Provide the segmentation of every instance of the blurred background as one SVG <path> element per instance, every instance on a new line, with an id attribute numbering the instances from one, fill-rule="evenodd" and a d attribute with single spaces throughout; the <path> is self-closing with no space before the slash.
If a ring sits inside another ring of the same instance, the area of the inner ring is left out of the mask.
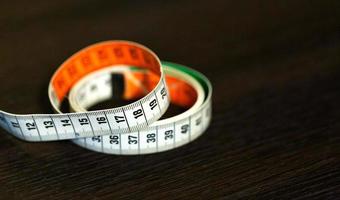
<path id="1" fill-rule="evenodd" d="M 140 1 L 57 1 L 53 2 L 43 1 L 18 1 L 14 0 L 1 4 L 0 27 L 0 36 L 1 46 L 0 53 L 2 65 L 1 78 L 11 77 L 13 72 L 20 74 L 29 74 L 26 80 L 38 79 L 34 81 L 25 81 L 32 90 L 24 90 L 20 92 L 32 101 L 38 96 L 31 93 L 45 85 L 53 71 L 70 55 L 85 46 L 102 40 L 120 39 L 136 41 L 149 47 L 156 52 L 162 60 L 168 60 L 191 66 L 198 69 L 211 78 L 215 86 L 215 90 L 224 88 L 226 84 L 219 84 L 226 76 L 231 77 L 234 81 L 241 80 L 226 90 L 234 90 L 234 86 L 238 87 L 254 85 L 253 81 L 260 81 L 261 77 L 252 76 L 251 80 L 235 77 L 232 73 L 248 68 L 252 68 L 251 72 L 266 76 L 262 73 L 272 74 L 262 79 L 276 78 L 272 75 L 288 74 L 287 76 L 281 75 L 282 80 L 295 74 L 299 76 L 307 72 L 298 72 L 307 68 L 311 71 L 321 67 L 327 68 L 338 62 L 339 24 L 339 5 L 338 1 L 250 1 L 224 1 L 212 0 L 208 2 L 204 1 Z M 16 102 L 14 108 L 11 103 L 7 107 L 19 112 L 24 112 L 28 109 L 34 111 L 41 109 L 40 105 L 27 108 L 24 102 Z M 14 78 L 10 78 L 6 83 L 12 87 L 20 88 L 21 83 Z M 1 87 L 1 92 L 8 92 L 5 87 Z M 12 95 L 7 99 L 15 99 L 16 94 Z M 318 64 L 321 62 L 327 62 L 332 64 Z M 19 108 L 17 104 L 23 104 Z"/>
<path id="2" fill-rule="evenodd" d="M 203 136 L 187 146 L 161 154 L 136 157 L 109 156 L 87 151 L 67 142 L 59 142 L 36 144 L 19 141 L 0 130 L 0 190 L 2 198 L 23 199 L 35 199 L 96 198 L 101 199 L 124 198 L 206 198 L 265 198 L 337 199 L 339 192 L 340 175 L 339 168 L 339 139 L 340 59 L 340 0 L 301 0 L 297 1 L 241 0 L 237 1 L 223 0 L 198 0 L 100 1 L 91 0 L 27 1 L 13 0 L 0 3 L 0 101 L 1 109 L 16 113 L 53 113 L 47 97 L 47 84 L 55 69 L 74 52 L 90 44 L 105 40 L 120 39 L 138 42 L 152 49 L 163 60 L 175 62 L 189 66 L 205 74 L 212 81 L 214 89 L 214 117 L 211 126 Z"/>

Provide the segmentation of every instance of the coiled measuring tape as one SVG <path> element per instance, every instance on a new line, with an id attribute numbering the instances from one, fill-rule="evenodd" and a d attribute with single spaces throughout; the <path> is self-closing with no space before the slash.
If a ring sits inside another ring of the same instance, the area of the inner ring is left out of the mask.
<path id="1" fill-rule="evenodd" d="M 0 126 L 13 135 L 23 140 L 37 142 L 41 141 L 70 140 L 76 144 L 85 148 L 103 153 L 128 155 L 160 152 L 181 146 L 197 138 L 207 129 L 211 119 L 211 104 L 212 88 L 208 79 L 200 73 L 189 68 L 177 64 L 165 62 L 161 63 L 156 54 L 147 48 L 137 43 L 125 41 L 108 41 L 92 45 L 81 50 L 65 61 L 54 74 L 49 85 L 49 98 L 54 109 L 59 114 L 44 114 L 18 115 L 0 111 Z M 124 106 L 103 110 L 87 111 L 88 108 L 104 100 L 112 98 L 117 88 L 121 90 L 124 99 L 130 100 L 139 99 L 132 103 Z M 159 120 L 168 108 L 170 102 L 189 109 L 184 112 L 171 118 Z M 62 113 L 61 106 L 63 101 L 69 101 L 71 113 Z M 114 77 L 118 77 L 123 84 L 112 84 Z"/>

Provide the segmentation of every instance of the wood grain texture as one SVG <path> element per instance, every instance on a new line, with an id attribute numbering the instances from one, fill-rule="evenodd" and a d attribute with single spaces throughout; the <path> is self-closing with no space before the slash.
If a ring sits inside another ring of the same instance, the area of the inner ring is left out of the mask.
<path id="1" fill-rule="evenodd" d="M 1 109 L 17 113 L 52 113 L 47 96 L 47 86 L 49 78 L 60 63 L 77 50 L 89 44 L 110 39 L 122 39 L 140 42 L 154 50 L 162 60 L 173 61 L 190 66 L 206 74 L 212 81 L 214 88 L 213 122 L 207 132 L 197 140 L 181 148 L 163 153 L 144 156 L 110 156 L 88 151 L 66 141 L 35 144 L 19 141 L 0 129 L 0 199 L 340 199 L 340 193 L 340 58 L 340 2 L 336 0 L 312 1 L 263 1 L 251 0 L 229 1 L 224 0 L 142 1 L 39 1 L 25 1 L 13 0 L 0 3 L 0 94 Z"/>

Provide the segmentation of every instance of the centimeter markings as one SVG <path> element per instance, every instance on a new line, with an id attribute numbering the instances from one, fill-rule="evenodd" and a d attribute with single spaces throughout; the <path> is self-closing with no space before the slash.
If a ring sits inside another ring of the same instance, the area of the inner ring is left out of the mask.
<path id="1" fill-rule="evenodd" d="M 181 132 L 177 132 L 176 126 L 176 122 L 173 123 L 173 128 L 169 127 L 162 130 L 165 131 L 161 134 L 165 133 L 164 138 L 161 138 L 157 137 L 157 146 L 156 151 L 159 151 L 158 147 L 163 139 L 164 141 L 162 142 L 166 142 L 168 138 L 172 139 L 173 141 L 173 146 L 170 148 L 174 148 L 177 147 L 176 144 L 180 144 L 181 140 L 184 140 L 181 136 L 180 134 L 182 134 L 186 133 L 190 138 L 187 142 L 183 142 L 186 143 L 192 141 L 192 134 L 196 135 L 195 136 L 195 138 L 199 135 L 200 135 L 203 130 L 204 126 L 204 124 L 202 123 L 197 123 L 197 124 L 192 122 L 192 117 L 188 117 L 190 118 L 189 123 L 190 121 L 190 125 L 187 128 L 186 124 L 181 127 L 186 127 L 185 131 Z M 199 127 L 199 129 L 193 132 L 195 129 L 194 125 Z M 157 131 L 157 135 L 159 135 L 158 131 L 159 129 L 157 125 L 156 129 Z M 176 140 L 178 134 L 178 138 L 182 138 L 181 139 Z"/>
<path id="2" fill-rule="evenodd" d="M 37 132 L 39 136 L 40 141 L 42 141 L 42 138 L 40 133 L 39 128 L 34 118 L 34 115 L 32 115 L 33 123 L 33 127 L 36 127 Z"/>
<path id="3" fill-rule="evenodd" d="M 49 116 L 52 121 L 53 126 L 55 130 L 57 137 L 58 140 L 60 140 L 60 137 L 55 125 L 54 119 L 50 116 Z"/>
<path id="4" fill-rule="evenodd" d="M 122 141 L 120 136 L 119 139 L 119 148 L 116 154 L 122 154 L 123 149 L 124 149 L 124 154 L 130 154 L 126 151 L 134 152 L 133 147 L 135 145 L 137 145 L 136 154 L 142 154 L 148 151 L 149 146 L 143 149 L 141 144 L 146 141 L 142 141 L 141 132 L 137 130 L 137 137 L 133 136 L 135 133 L 128 134 L 128 140 Z M 208 124 L 207 123 L 203 124 L 201 120 L 202 120 L 202 114 L 205 112 L 209 112 L 209 106 L 207 106 L 202 109 L 200 109 L 196 112 L 192 114 L 195 120 L 193 121 L 191 116 L 185 119 L 181 120 L 181 123 L 186 121 L 190 122 L 191 126 L 187 127 L 185 122 L 181 128 L 186 127 L 182 133 L 186 133 L 187 134 L 192 133 L 194 129 L 195 138 L 199 136 Z M 155 137 L 156 149 L 153 151 L 151 146 L 151 152 L 159 152 L 158 146 L 161 145 L 161 141 L 166 142 L 168 138 L 173 139 L 173 146 L 169 146 L 161 149 L 161 151 L 177 147 L 176 145 L 178 141 L 176 139 L 178 134 L 180 138 L 181 131 L 176 132 L 176 122 L 168 125 L 160 125 L 164 133 L 172 133 L 170 134 L 165 134 L 163 139 L 158 137 L 158 132 L 159 126 L 155 127 L 156 132 Z M 107 149 L 112 149 L 112 145 L 108 143 L 104 143 L 101 139 L 101 145 L 100 152 L 109 153 L 113 153 Z M 143 134 L 152 134 L 153 130 L 149 129 Z M 122 148 L 122 145 L 129 146 L 129 149 Z M 185 144 L 189 141 L 182 143 L 178 146 Z M 130 137 L 136 140 L 129 140 Z M 131 142 L 136 141 L 136 144 Z M 106 137 L 105 135 L 101 137 Z M 189 118 L 192 120 L 187 119 Z"/>
<path id="5" fill-rule="evenodd" d="M 103 113 L 105 116 L 105 118 L 108 123 L 107 123 L 110 130 L 111 134 L 113 134 L 113 132 L 110 124 L 106 113 L 104 110 Z"/>
<path id="6" fill-rule="evenodd" d="M 129 132 L 131 132 L 131 128 L 130 127 L 127 119 L 126 116 L 124 109 L 123 107 L 122 110 L 122 111 L 124 115 L 125 119 Z"/>
<path id="7" fill-rule="evenodd" d="M 76 132 L 75 127 L 69 115 L 67 114 L 68 119 L 69 119 L 74 132 L 75 137 L 76 139 L 79 135 L 80 134 Z"/>
<path id="8" fill-rule="evenodd" d="M 155 98 L 157 102 L 157 106 L 160 112 L 161 112 L 161 107 L 160 109 L 159 101 L 157 95 L 155 91 L 153 91 Z"/>
<path id="9" fill-rule="evenodd" d="M 143 107 L 142 101 L 139 101 L 142 111 L 142 113 L 144 116 L 146 124 L 149 125 L 148 120 L 147 120 L 145 111 Z M 143 103 L 144 103 L 144 102 L 143 101 Z"/>
<path id="10" fill-rule="evenodd" d="M 17 122 L 18 126 L 23 137 L 25 140 L 25 136 L 21 127 L 18 120 L 17 116 L 15 116 L 15 118 Z M 14 125 L 13 126 L 14 128 Z"/>
<path id="11" fill-rule="evenodd" d="M 95 131 L 94 131 L 92 123 L 90 119 L 89 118 L 87 113 L 84 113 L 86 117 L 89 122 L 89 125 L 93 134 L 93 136 L 96 136 Z"/>
<path id="12" fill-rule="evenodd" d="M 208 94 L 200 92 L 198 92 L 199 96 L 204 95 L 203 100 L 200 106 L 190 110 L 190 114 L 172 121 L 164 121 L 156 125 L 150 124 L 152 125 L 143 130 L 133 131 L 126 135 L 120 133 L 111 137 L 117 137 L 118 142 L 111 141 L 109 136 L 102 136 L 101 147 L 97 146 L 98 141 L 94 140 L 86 148 L 106 153 L 115 154 L 141 154 L 165 151 L 174 148 L 181 146 L 195 139 L 200 135 L 201 135 L 208 125 L 210 118 L 209 112 L 210 104 L 210 98 L 207 98 Z M 162 93 L 163 87 L 159 87 L 157 90 L 153 91 L 153 96 L 148 96 L 148 98 L 143 99 L 139 102 L 139 105 L 135 104 L 128 106 L 125 117 L 127 118 L 136 116 L 140 119 L 144 119 L 149 114 L 148 120 L 150 116 L 150 111 L 151 103 L 154 99 L 157 104 L 154 108 L 159 106 L 158 111 L 162 110 L 160 101 L 157 95 Z M 142 112 L 137 112 L 135 116 L 130 114 L 140 109 Z M 142 116 L 144 113 L 144 118 Z M 161 94 L 160 97 L 162 99 Z"/>
<path id="13" fill-rule="evenodd" d="M 136 108 L 137 107 L 139 106 L 135 104 L 132 105 L 127 107 L 129 109 L 127 110 L 132 110 Z M 139 147 L 138 146 L 139 152 L 141 148 L 140 147 L 140 135 L 138 132 L 138 142 L 137 140 Z M 148 99 L 149 101 L 151 98 L 151 97 L 145 100 L 146 101 L 141 101 L 139 102 L 141 107 L 143 106 L 143 103 L 146 103 Z M 146 116 L 144 108 L 143 109 L 144 111 L 140 114 L 144 114 L 144 117 L 146 121 L 146 119 L 145 114 Z M 89 123 L 94 123 L 92 122 L 90 117 L 86 117 L 89 119 Z M 112 135 L 112 129 L 110 125 L 107 126 L 109 127 L 111 133 Z M 105 117 L 106 115 L 105 119 L 108 119 L 107 114 L 104 112 Z M 93 132 L 95 132 L 94 128 L 93 127 L 95 125 L 92 125 L 92 127 Z M 156 98 L 156 103 L 159 104 L 159 103 Z M 102 148 L 102 152 L 104 151 L 103 147 Z M 102 144 L 103 142 L 103 140 L 101 140 Z M 123 142 L 120 142 L 120 146 L 121 144 Z M 125 110 L 124 113 L 126 112 Z M 126 119 L 126 114 L 125 117 Z M 120 139 L 121 141 L 121 136 Z M 109 122 L 108 124 L 110 124 Z M 105 144 L 101 145 L 103 146 L 103 145 Z M 120 148 L 121 150 L 121 147 Z"/>
<path id="14" fill-rule="evenodd" d="M 23 139 L 33 141 L 45 141 L 57 139 L 68 139 L 93 136 L 105 134 L 112 134 L 113 130 L 111 126 L 104 130 L 101 126 L 101 130 L 97 130 L 94 128 L 99 122 L 90 117 L 99 113 L 95 112 L 85 112 L 83 113 L 73 113 L 61 115 L 26 115 L 28 116 L 21 115 L 19 121 L 18 116 L 14 115 L 16 122 L 10 123 L 6 123 L 9 130 L 14 133 L 18 131 L 14 130 L 19 128 Z M 122 107 L 121 110 L 124 116 L 124 121 L 127 125 L 128 131 L 122 131 L 120 126 L 115 127 L 118 132 L 124 133 L 144 129 L 149 123 L 143 104 L 148 102 L 147 100 L 154 95 L 152 92 L 148 99 L 143 99 L 132 104 L 126 107 Z M 160 109 L 155 115 L 149 118 L 152 120 L 162 115 L 164 111 Z M 51 133 L 44 124 L 48 124 L 48 127 L 54 127 L 55 133 Z M 61 138 L 59 134 L 63 132 L 66 133 L 66 138 Z M 160 88 L 165 88 L 160 85 L 161 87 L 155 88 L 159 91 L 163 91 Z M 8 118 L 5 114 L 1 114 L 5 120 Z M 43 122 L 41 123 L 37 123 L 36 117 Z M 133 128 L 131 128 L 130 121 L 134 122 Z M 72 127 L 72 130 L 64 128 L 67 126 Z M 108 111 L 104 111 L 107 119 L 109 120 L 107 116 Z M 66 116 L 68 120 L 61 119 Z M 71 132 L 75 137 L 70 137 Z M 157 105 L 161 103 L 156 100 Z M 117 111 L 117 108 L 110 111 Z M 140 116 L 144 120 L 140 121 Z M 126 116 L 129 112 L 130 117 Z M 167 108 L 163 106 L 164 110 Z"/>

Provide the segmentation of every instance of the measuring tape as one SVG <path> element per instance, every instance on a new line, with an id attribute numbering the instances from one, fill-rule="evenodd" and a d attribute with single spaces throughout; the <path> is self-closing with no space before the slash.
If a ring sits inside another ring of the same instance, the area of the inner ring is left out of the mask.
<path id="1" fill-rule="evenodd" d="M 147 48 L 137 43 L 125 41 L 108 41 L 92 45 L 81 50 L 65 61 L 54 74 L 50 82 L 48 92 L 50 101 L 54 109 L 59 114 L 46 114 L 18 115 L 0 111 L 0 126 L 15 136 L 23 140 L 37 142 L 41 141 L 70 140 L 76 144 L 85 148 L 103 153 L 128 155 L 160 152 L 181 146 L 197 138 L 207 129 L 211 119 L 211 104 L 212 88 L 208 79 L 200 73 L 189 68 L 177 64 L 166 62 L 161 63 L 156 54 Z M 122 95 L 125 100 L 136 100 L 128 105 L 102 110 L 86 111 L 92 106 L 102 101 L 111 99 L 118 95 Z M 159 120 L 168 108 L 170 102 L 189 109 L 179 115 L 165 119 Z M 62 113 L 61 106 L 67 100 L 70 106 L 72 113 Z"/>

